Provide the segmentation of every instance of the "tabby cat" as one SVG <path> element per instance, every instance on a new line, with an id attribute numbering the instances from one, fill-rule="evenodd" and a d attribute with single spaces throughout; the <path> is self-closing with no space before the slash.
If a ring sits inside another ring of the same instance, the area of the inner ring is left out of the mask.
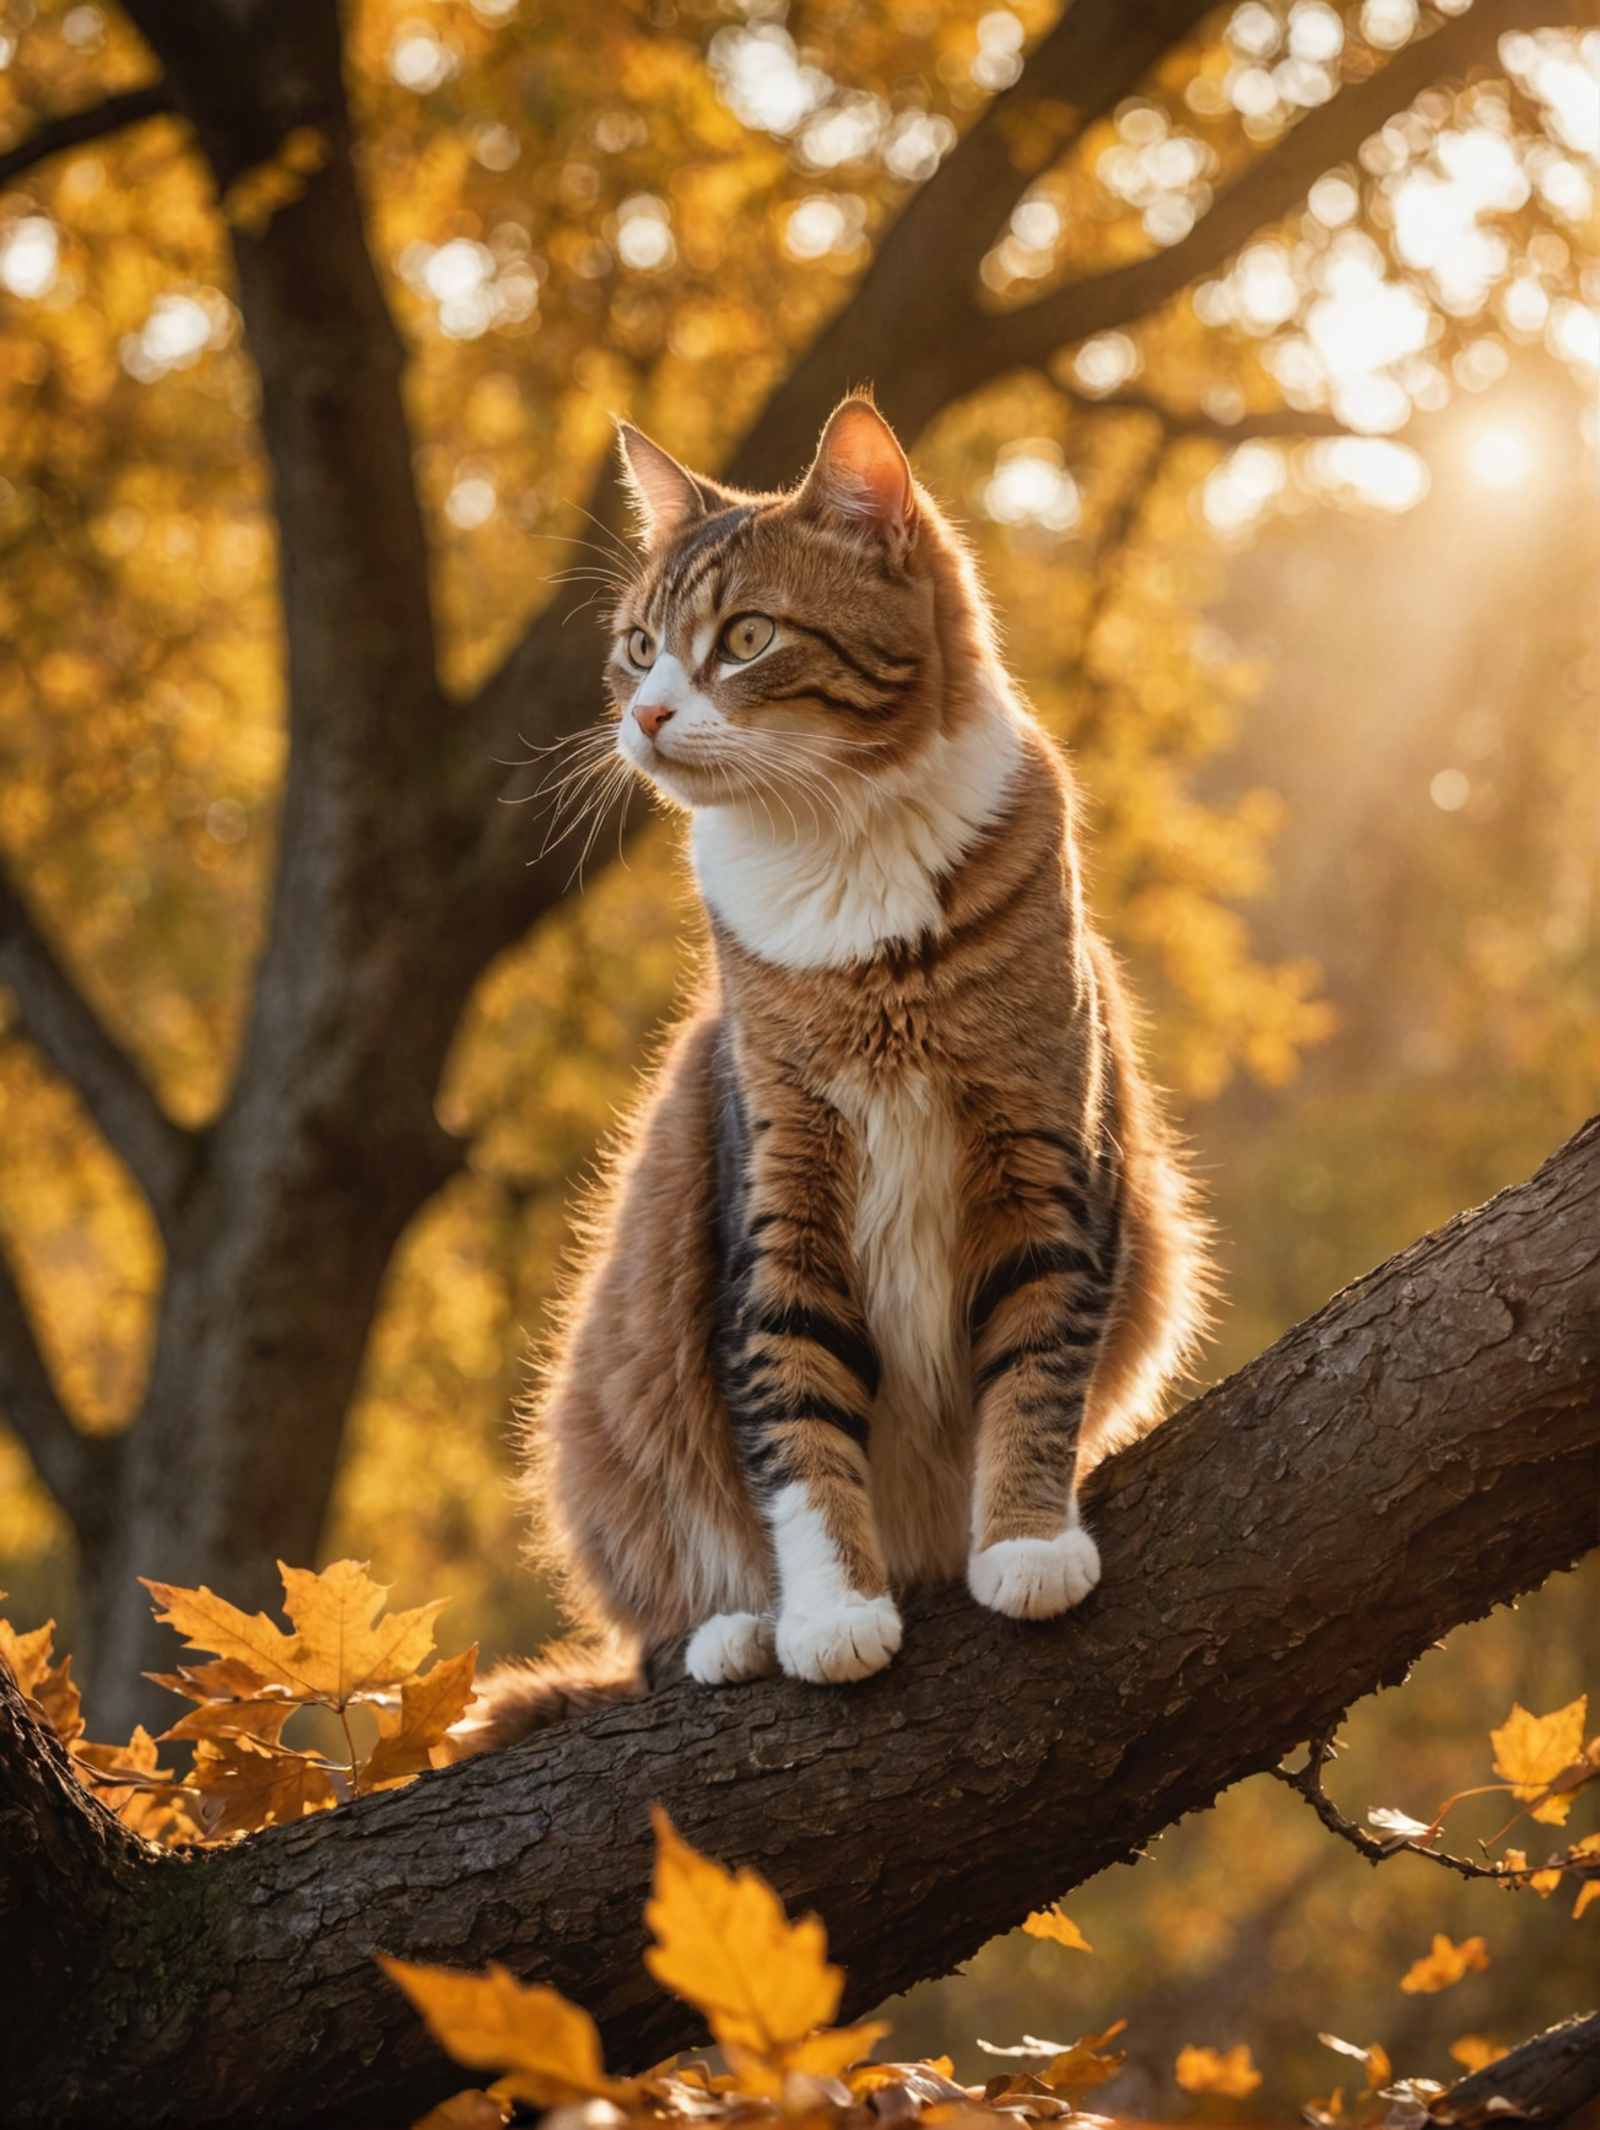
<path id="1" fill-rule="evenodd" d="M 528 1491 L 584 1638 L 551 1659 L 493 1673 L 455 1741 L 461 1753 L 505 1744 L 562 1714 L 632 1690 L 674 1654 L 707 1686 L 781 1671 L 814 1683 L 858 1680 L 889 1664 L 901 1644 L 900 1592 L 964 1574 L 978 1603 L 1020 1620 L 1056 1616 L 1096 1587 L 1100 1558 L 1076 1508 L 1080 1468 L 1149 1425 L 1202 1317 L 1202 1247 L 1189 1189 L 1136 1058 L 1117 970 L 1085 915 L 1067 766 L 1016 697 L 970 560 L 869 399 L 853 395 L 834 412 L 805 481 L 786 495 L 743 494 L 688 471 L 628 424 L 619 433 L 646 551 L 618 601 L 607 678 L 621 756 L 690 817 L 689 846 L 715 949 L 698 1006 L 677 1029 L 615 1163 L 559 1343 L 531 1416 Z"/>

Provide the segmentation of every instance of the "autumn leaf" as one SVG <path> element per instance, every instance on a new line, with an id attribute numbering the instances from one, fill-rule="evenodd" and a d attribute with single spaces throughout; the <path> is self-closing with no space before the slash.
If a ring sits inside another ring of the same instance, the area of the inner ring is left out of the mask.
<path id="1" fill-rule="evenodd" d="M 1580 1889 L 1572 1913 L 1572 1919 L 1576 1921 L 1582 1918 L 1589 1906 L 1600 1899 L 1600 1880 L 1594 1880 L 1586 1884 Z"/>
<path id="2" fill-rule="evenodd" d="M 1418 1959 L 1401 1979 L 1400 1988 L 1408 1994 L 1433 1993 L 1455 1984 L 1469 1972 L 1485 1970 L 1490 1962 L 1484 1938 L 1472 1935 L 1457 1946 L 1445 1934 L 1435 1933 L 1429 1954 Z"/>
<path id="3" fill-rule="evenodd" d="M 1390 2058 L 1381 2045 L 1376 2044 L 1366 2047 L 1348 2042 L 1329 2033 L 1321 2032 L 1317 2038 L 1324 2045 L 1363 2064 L 1366 2078 L 1366 2090 L 1371 2093 L 1377 2093 L 1391 2082 L 1393 2074 Z"/>
<path id="4" fill-rule="evenodd" d="M 498 2130 L 511 2119 L 509 2107 L 480 2089 L 466 2089 L 441 2103 L 413 2125 L 413 2130 Z"/>
<path id="5" fill-rule="evenodd" d="M 1104 2046 L 1127 2027 L 1126 2019 L 1120 2019 L 1099 2033 L 1083 2037 L 1055 2057 L 1047 2068 L 1039 2074 L 1045 2084 L 1058 2091 L 1086 2091 L 1103 2083 L 1118 2071 L 1126 2059 L 1126 2051 L 1107 2051 Z"/>
<path id="6" fill-rule="evenodd" d="M 1449 2054 L 1454 2060 L 1462 2064 L 1469 2073 L 1479 2071 L 1502 2059 L 1508 2052 L 1507 2047 L 1490 2041 L 1481 2035 L 1471 2034 L 1462 2037 L 1449 2046 Z"/>
<path id="7" fill-rule="evenodd" d="M 1396 1843 L 1430 1840 L 1437 1829 L 1395 1808 L 1379 1807 L 1368 1810 L 1368 1823 Z"/>
<path id="8" fill-rule="evenodd" d="M 1560 1868 L 1543 1868 L 1528 1872 L 1528 1856 L 1520 1848 L 1507 1847 L 1502 1865 L 1508 1874 L 1528 1874 L 1522 1881 L 1544 1899 L 1559 1885 L 1562 1874 Z"/>
<path id="9" fill-rule="evenodd" d="M 767 2055 L 829 2024 L 837 2008 L 844 1981 L 842 1970 L 827 1964 L 825 1926 L 813 1915 L 790 1924 L 776 1894 L 757 1874 L 745 1868 L 733 1873 L 699 1854 L 678 1836 L 665 1812 L 658 1807 L 652 1813 L 657 1842 L 654 1890 L 644 1916 L 656 1939 L 644 1957 L 653 1976 L 704 2015 L 718 2044 Z"/>
<path id="10" fill-rule="evenodd" d="M 74 1747 L 74 1767 L 80 1779 L 126 1826 L 147 1839 L 166 1844 L 198 1839 L 200 1831 L 190 1815 L 174 1770 L 160 1766 L 156 1741 L 139 1725 L 127 1745 L 117 1746 L 83 1741 Z"/>
<path id="11" fill-rule="evenodd" d="M 360 1692 L 401 1685 L 413 1677 L 433 1647 L 433 1623 L 446 1600 L 382 1618 L 388 1590 L 372 1581 L 366 1564 L 346 1560 L 335 1563 L 319 1574 L 278 1564 L 285 1590 L 285 1610 L 296 1631 L 287 1635 L 262 1613 L 246 1615 L 203 1586 L 191 1591 L 142 1578 L 159 1608 L 156 1618 L 185 1635 L 189 1647 L 242 1662 L 263 1680 L 305 1700 L 321 1700 L 340 1711 Z"/>
<path id="12" fill-rule="evenodd" d="M 500 2072 L 496 2093 L 543 2108 L 600 2097 L 625 2102 L 637 2093 L 636 2081 L 610 2079 L 605 2072 L 598 2030 L 589 2015 L 548 1985 L 524 1985 L 502 1967 L 491 1963 L 482 1976 L 380 1955 L 379 1963 L 421 2014 L 436 2039 L 456 2061 L 474 2069 Z"/>
<path id="13" fill-rule="evenodd" d="M 1515 1702 L 1505 1725 L 1489 1733 L 1495 1749 L 1494 1771 L 1512 1785 L 1513 1795 L 1524 1804 L 1537 1800 L 1531 1815 L 1536 1822 L 1564 1824 L 1570 1809 L 1570 1790 L 1578 1784 L 1565 1785 L 1559 1794 L 1550 1794 L 1552 1784 L 1585 1758 L 1583 1734 L 1587 1709 L 1586 1695 L 1545 1717 L 1535 1717 Z"/>
<path id="14" fill-rule="evenodd" d="M 70 1655 L 54 1666 L 51 1661 L 55 1624 L 53 1620 L 25 1634 L 18 1634 L 8 1621 L 0 1618 L 0 1659 L 4 1660 L 22 1692 L 64 1744 L 71 1747 L 84 1733 L 80 1696 L 70 1676 Z"/>
<path id="15" fill-rule="evenodd" d="M 472 1699 L 477 1644 L 457 1657 L 436 1663 L 423 1678 L 402 1685 L 399 1711 L 379 1710 L 380 1739 L 361 1771 L 362 1789 L 372 1789 L 405 1780 L 432 1765 L 431 1752 Z"/>
<path id="16" fill-rule="evenodd" d="M 1021 1926 L 1025 1934 L 1089 1953 L 1093 1950 L 1075 1923 L 1063 1911 L 1058 1902 L 1046 1910 L 1030 1914 Z"/>
<path id="17" fill-rule="evenodd" d="M 197 1741 L 191 1786 L 198 1794 L 196 1813 L 208 1837 L 216 1839 L 231 1833 L 251 1832 L 268 1825 L 288 1823 L 334 1803 L 336 1790 L 320 1758 L 241 1735 Z"/>
<path id="18" fill-rule="evenodd" d="M 1261 2085 L 1263 2074 L 1254 2067 L 1248 2046 L 1240 2043 L 1224 2054 L 1209 2047 L 1185 2046 L 1179 2053 L 1175 2068 L 1176 2079 L 1182 2089 L 1193 2094 L 1211 2094 L 1240 2099 L 1248 2097 Z"/>

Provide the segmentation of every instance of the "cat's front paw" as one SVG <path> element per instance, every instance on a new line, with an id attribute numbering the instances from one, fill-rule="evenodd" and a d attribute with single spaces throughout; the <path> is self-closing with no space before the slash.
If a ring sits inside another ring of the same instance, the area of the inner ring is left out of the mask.
<path id="1" fill-rule="evenodd" d="M 1096 1546 L 1085 1530 L 1073 1526 L 1052 1539 L 1023 1538 L 1000 1541 L 969 1556 L 968 1585 L 978 1603 L 1012 1618 L 1039 1619 L 1053 1617 L 1082 1601 L 1099 1582 L 1102 1568 Z"/>
<path id="2" fill-rule="evenodd" d="M 739 1683 L 767 1676 L 777 1668 L 774 1622 L 770 1616 L 743 1612 L 713 1616 L 699 1627 L 690 1638 L 685 1651 L 685 1667 L 690 1677 L 705 1685 Z"/>
<path id="3" fill-rule="evenodd" d="M 888 1595 L 870 1599 L 849 1592 L 839 1602 L 821 1610 L 779 1612 L 776 1640 L 777 1657 L 785 1674 L 814 1684 L 841 1683 L 861 1679 L 886 1667 L 901 1646 L 902 1626 L 897 1607 Z"/>

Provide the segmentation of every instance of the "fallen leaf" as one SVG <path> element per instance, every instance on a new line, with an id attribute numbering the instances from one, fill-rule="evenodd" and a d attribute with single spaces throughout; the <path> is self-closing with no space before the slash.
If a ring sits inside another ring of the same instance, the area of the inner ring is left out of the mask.
<path id="1" fill-rule="evenodd" d="M 1389 2083 L 1393 2075 L 1391 2060 L 1381 2045 L 1364 2046 L 1348 2042 L 1324 2031 L 1316 2037 L 1322 2044 L 1363 2064 L 1366 2076 L 1366 2091 L 1376 2093 Z"/>
<path id="2" fill-rule="evenodd" d="M 1454 2060 L 1462 2064 L 1469 2073 L 1479 2071 L 1498 2061 L 1510 2052 L 1506 2046 L 1494 2043 L 1480 2035 L 1470 2034 L 1462 2037 L 1449 2046 L 1449 2054 Z"/>
<path id="3" fill-rule="evenodd" d="M 296 1631 L 287 1635 L 262 1613 L 246 1615 L 203 1586 L 192 1591 L 142 1578 L 159 1608 L 156 1618 L 185 1635 L 189 1647 L 243 1662 L 267 1684 L 285 1688 L 301 1700 L 322 1700 L 341 1710 L 361 1691 L 400 1685 L 412 1678 L 433 1647 L 433 1622 L 447 1601 L 441 1600 L 383 1618 L 388 1589 L 373 1582 L 365 1564 L 344 1560 L 317 1574 L 278 1563 L 285 1590 L 285 1611 Z"/>
<path id="4" fill-rule="evenodd" d="M 791 1924 L 776 1894 L 758 1875 L 742 1867 L 736 1874 L 698 1853 L 678 1836 L 664 1810 L 653 1808 L 657 1853 L 653 1895 L 644 1914 L 656 1940 L 644 1957 L 653 1976 L 704 2015 L 718 2044 L 769 2054 L 829 2024 L 837 2008 L 844 1981 L 842 1970 L 827 1963 L 825 1926 L 813 1915 Z"/>
<path id="5" fill-rule="evenodd" d="M 1248 2045 L 1239 2044 L 1223 2054 L 1209 2047 L 1186 2046 L 1179 2053 L 1175 2068 L 1176 2079 L 1182 2089 L 1193 2094 L 1212 2094 L 1239 2099 L 1247 2098 L 1262 2084 L 1263 2074 L 1254 2067 Z"/>
<path id="6" fill-rule="evenodd" d="M 1471 1936 L 1456 1946 L 1446 1934 L 1435 1933 L 1430 1954 L 1417 1959 L 1401 1980 L 1400 1988 L 1408 1994 L 1433 1993 L 1455 1984 L 1469 1972 L 1485 1970 L 1490 1963 L 1485 1941 L 1482 1936 Z"/>
<path id="7" fill-rule="evenodd" d="M 598 2030 L 588 2014 L 546 1985 L 525 1985 L 494 1963 L 481 1976 L 380 1955 L 379 1963 L 421 2014 L 436 2039 L 455 2060 L 473 2069 L 498 2071 L 497 2092 L 542 2108 L 593 2098 L 631 2100 L 637 2089 L 634 2081 L 610 2079 L 605 2072 Z"/>
<path id="8" fill-rule="evenodd" d="M 461 1716 L 472 1697 L 477 1644 L 457 1657 L 436 1663 L 420 1680 L 408 1681 L 402 1686 L 399 1711 L 379 1710 L 380 1739 L 361 1771 L 361 1788 L 374 1789 L 409 1778 L 432 1765 L 431 1749 L 441 1743 L 448 1728 Z"/>
<path id="9" fill-rule="evenodd" d="M 1573 1765 L 1585 1759 L 1583 1734 L 1587 1708 L 1586 1695 L 1545 1717 L 1535 1717 L 1515 1702 L 1505 1725 L 1489 1733 L 1495 1749 L 1494 1771 L 1512 1785 L 1513 1795 L 1523 1803 L 1537 1801 L 1531 1815 L 1536 1822 L 1563 1824 L 1570 1809 L 1570 1787 L 1561 1794 L 1548 1794 L 1552 1781 L 1567 1774 Z"/>
<path id="10" fill-rule="evenodd" d="M 1030 1914 L 1021 1925 L 1024 1932 L 1033 1937 L 1058 1943 L 1070 1949 L 1077 1949 L 1091 1954 L 1093 1949 L 1075 1924 L 1056 1903 L 1046 1910 Z"/>

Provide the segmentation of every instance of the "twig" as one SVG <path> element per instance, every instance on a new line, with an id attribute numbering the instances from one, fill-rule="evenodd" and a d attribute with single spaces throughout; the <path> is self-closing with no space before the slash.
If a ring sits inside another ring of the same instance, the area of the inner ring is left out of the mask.
<path id="1" fill-rule="evenodd" d="M 1304 1798 L 1327 1828 L 1357 1850 L 1370 1863 L 1376 1865 L 1401 1852 L 1415 1853 L 1465 1878 L 1490 1879 L 1503 1884 L 1520 1882 L 1555 1866 L 1541 1865 L 1514 1867 L 1481 1864 L 1406 1838 L 1378 1839 L 1344 1815 L 1326 1793 L 1322 1781 L 1322 1769 L 1337 1756 L 1331 1733 L 1324 1733 L 1309 1740 L 1306 1764 L 1296 1771 L 1275 1765 L 1269 1772 Z"/>
<path id="2" fill-rule="evenodd" d="M 0 155 L 0 187 L 55 154 L 99 138 L 149 117 L 170 113 L 174 108 L 168 84 L 160 80 L 141 87 L 114 94 L 87 108 L 43 122 L 24 142 Z"/>

